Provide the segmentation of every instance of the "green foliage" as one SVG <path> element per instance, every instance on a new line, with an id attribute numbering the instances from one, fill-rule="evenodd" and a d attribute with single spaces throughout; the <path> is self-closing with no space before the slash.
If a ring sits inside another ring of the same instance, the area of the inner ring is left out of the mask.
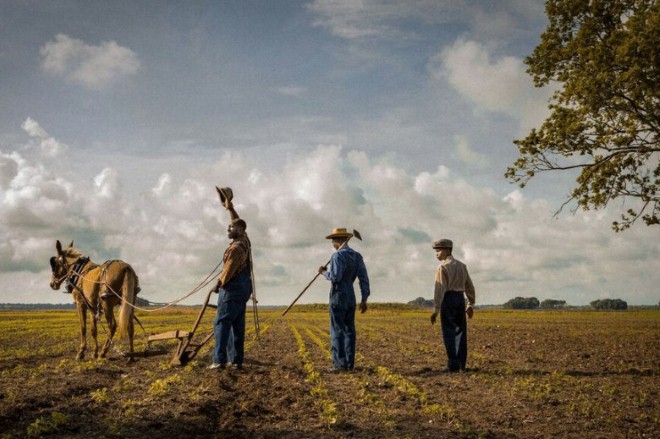
<path id="1" fill-rule="evenodd" d="M 535 309 L 539 308 L 540 304 L 539 300 L 535 297 L 523 298 L 525 297 L 516 297 L 503 304 L 504 308 L 509 309 Z"/>
<path id="2" fill-rule="evenodd" d="M 594 309 L 601 310 L 626 310 L 628 307 L 627 302 L 620 299 L 601 299 L 590 302 L 590 304 Z"/>
<path id="3" fill-rule="evenodd" d="M 504 175 L 522 187 L 539 172 L 575 169 L 581 170 L 570 197 L 564 204 L 574 201 L 584 210 L 604 208 L 610 201 L 620 197 L 633 202 L 634 207 L 621 214 L 621 222 L 613 222 L 614 231 L 626 230 L 640 217 L 648 225 L 660 225 L 660 198 L 657 193 L 660 182 L 660 140 L 660 85 L 658 69 L 660 60 L 660 3 L 652 0 L 594 0 L 590 1 L 568 0 L 547 0 L 546 7 L 549 23 L 538 45 L 526 61 L 536 86 L 560 85 L 550 101 L 551 114 L 539 129 L 533 129 L 525 139 L 514 140 L 521 154 Z"/>
<path id="4" fill-rule="evenodd" d="M 108 390 L 106 387 L 102 387 L 104 388 L 94 390 L 90 393 L 90 397 L 97 403 L 101 404 L 103 403 L 107 403 L 110 399 L 110 395 L 108 394 Z"/>
<path id="5" fill-rule="evenodd" d="M 553 309 L 564 308 L 566 304 L 566 300 L 545 299 L 540 303 L 540 307 L 543 309 Z"/>
<path id="6" fill-rule="evenodd" d="M 53 412 L 47 417 L 41 417 L 27 427 L 27 436 L 31 438 L 53 433 L 57 431 L 68 422 L 68 418 L 66 415 L 59 412 Z"/>
<path id="7" fill-rule="evenodd" d="M 434 304 L 433 300 L 428 300 L 423 298 L 423 297 L 419 297 L 407 303 L 407 304 L 415 307 L 426 308 L 431 308 L 435 305 Z"/>

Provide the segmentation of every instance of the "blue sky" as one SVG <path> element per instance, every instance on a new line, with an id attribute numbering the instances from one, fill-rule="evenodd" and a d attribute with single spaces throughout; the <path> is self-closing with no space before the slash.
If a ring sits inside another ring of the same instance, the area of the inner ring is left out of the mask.
<path id="1" fill-rule="evenodd" d="M 522 61 L 533 50 L 546 23 L 542 1 L 409 1 L 365 0 L 164 2 L 124 1 L 4 1 L 0 9 L 0 302 L 66 302 L 71 298 L 48 289 L 49 261 L 56 239 L 71 242 L 97 261 L 121 257 L 136 267 L 145 298 L 159 302 L 171 300 L 192 288 L 216 264 L 228 242 L 225 233 L 228 217 L 217 201 L 214 185 L 234 187 L 238 212 L 246 219 L 255 248 L 257 287 L 262 304 L 285 304 L 297 294 L 332 250 L 323 238 L 332 227 L 358 228 L 366 240 L 354 245 L 367 259 L 375 301 L 406 301 L 431 294 L 435 260 L 429 242 L 444 236 L 455 239 L 457 256 L 467 263 L 476 284 L 479 303 L 501 303 L 516 295 L 563 299 L 576 306 L 598 298 L 620 297 L 635 305 L 659 302 L 660 264 L 657 231 L 641 224 L 622 234 L 613 234 L 609 224 L 617 218 L 616 209 L 552 216 L 569 193 L 575 174 L 540 176 L 522 192 L 502 177 L 516 157 L 515 140 L 547 117 L 547 100 L 552 90 L 535 89 Z M 302 301 L 325 302 L 328 286 L 319 281 Z"/>

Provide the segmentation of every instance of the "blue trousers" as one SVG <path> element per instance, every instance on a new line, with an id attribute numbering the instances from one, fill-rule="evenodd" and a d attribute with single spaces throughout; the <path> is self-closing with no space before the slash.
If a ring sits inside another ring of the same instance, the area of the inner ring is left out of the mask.
<path id="1" fill-rule="evenodd" d="M 465 299 L 463 293 L 450 291 L 445 294 L 441 307 L 441 325 L 444 342 L 447 354 L 447 368 L 452 371 L 464 370 L 466 366 L 467 354 L 467 323 L 465 311 Z"/>
<path id="2" fill-rule="evenodd" d="M 226 302 L 219 298 L 217 313 L 214 323 L 215 344 L 213 354 L 213 359 L 214 363 L 226 364 L 228 361 L 242 366 L 244 355 L 245 319 L 246 302 L 241 301 L 230 301 Z"/>
<path id="3" fill-rule="evenodd" d="M 331 346 L 331 357 L 334 368 L 349 370 L 353 370 L 355 361 L 356 334 L 355 323 L 355 314 L 356 308 L 355 306 L 330 305 L 330 324 Z"/>

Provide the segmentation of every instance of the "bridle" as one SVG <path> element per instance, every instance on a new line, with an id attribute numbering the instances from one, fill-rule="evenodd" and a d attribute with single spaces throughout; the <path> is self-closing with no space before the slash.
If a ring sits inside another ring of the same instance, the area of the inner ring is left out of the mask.
<path id="1" fill-rule="evenodd" d="M 73 289 L 76 285 L 80 276 L 82 276 L 81 270 L 89 261 L 89 257 L 80 257 L 73 265 L 69 265 L 67 258 L 63 254 L 58 257 L 51 257 L 50 263 L 54 276 L 58 263 L 64 270 L 64 275 L 54 280 L 54 284 L 59 288 L 64 281 L 67 284 L 66 293 L 72 293 Z M 57 260 L 61 258 L 61 262 Z"/>

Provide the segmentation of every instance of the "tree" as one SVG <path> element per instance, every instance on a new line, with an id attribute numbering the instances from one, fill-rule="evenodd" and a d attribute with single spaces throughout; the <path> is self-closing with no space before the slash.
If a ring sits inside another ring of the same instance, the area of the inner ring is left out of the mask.
<path id="1" fill-rule="evenodd" d="M 434 307 L 434 303 L 433 300 L 429 300 L 422 298 L 424 297 L 419 297 L 409 302 L 408 301 L 408 305 L 425 308 L 430 308 Z"/>
<path id="2" fill-rule="evenodd" d="M 536 297 L 523 298 L 525 297 L 516 297 L 506 302 L 503 306 L 507 309 L 535 309 L 539 308 L 540 302 Z"/>
<path id="3" fill-rule="evenodd" d="M 626 310 L 628 306 L 626 302 L 620 299 L 601 299 L 590 302 L 590 304 L 594 309 L 601 310 Z"/>
<path id="4" fill-rule="evenodd" d="M 660 2 L 652 0 L 546 0 L 546 11 L 549 21 L 540 43 L 525 61 L 537 87 L 555 84 L 560 86 L 549 101 L 551 113 L 539 129 L 533 129 L 525 138 L 514 141 L 519 150 L 519 157 L 507 170 L 506 177 L 524 187 L 537 173 L 575 169 L 580 171 L 570 196 L 557 212 L 569 203 L 576 202 L 575 210 L 601 209 L 617 198 L 633 205 L 626 210 L 622 206 L 621 221 L 612 222 L 616 232 L 629 228 L 640 217 L 648 226 L 660 224 L 660 198 L 658 194 L 660 174 L 660 85 L 658 69 L 660 61 Z"/>
<path id="5" fill-rule="evenodd" d="M 565 300 L 545 299 L 540 303 L 540 307 L 544 309 L 557 309 L 565 307 L 566 303 L 566 301 Z"/>

